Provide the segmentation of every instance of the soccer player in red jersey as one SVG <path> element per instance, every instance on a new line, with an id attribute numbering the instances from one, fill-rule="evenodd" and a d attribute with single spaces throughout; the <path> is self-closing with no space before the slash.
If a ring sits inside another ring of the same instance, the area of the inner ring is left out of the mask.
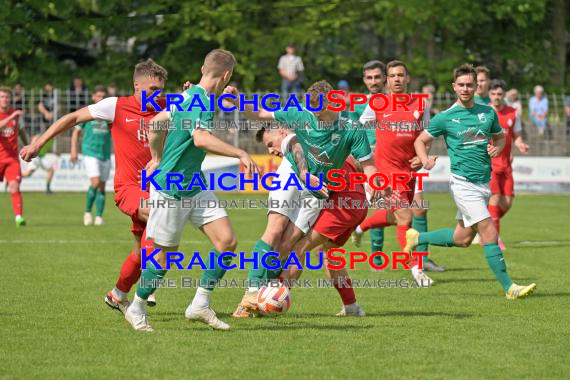
<path id="1" fill-rule="evenodd" d="M 503 101 L 506 93 L 506 85 L 504 81 L 500 80 L 492 80 L 490 87 L 489 95 L 491 104 L 498 116 L 499 123 L 502 129 L 506 139 L 506 143 L 502 152 L 496 157 L 492 159 L 492 174 L 490 187 L 492 195 L 490 199 L 488 208 L 498 233 L 500 232 L 500 220 L 509 210 L 512 206 L 514 194 L 514 183 L 512 171 L 512 146 L 513 142 L 520 152 L 524 154 L 528 154 L 529 146 L 524 142 L 520 133 L 522 129 L 520 119 L 517 115 L 516 109 L 505 105 Z M 500 237 L 498 243 L 500 248 L 504 251 L 506 247 Z"/>
<path id="2" fill-rule="evenodd" d="M 24 131 L 19 128 L 18 120 L 23 111 L 11 108 L 11 89 L 7 87 L 0 87 L 0 182 L 5 178 L 12 198 L 12 206 L 15 217 L 15 222 L 17 226 L 24 226 L 26 222 L 22 215 L 23 213 L 23 205 L 22 194 L 19 187 L 21 180 L 21 170 L 18 155 L 18 136 L 20 136 L 25 144 L 27 144 L 27 138 Z"/>
<path id="3" fill-rule="evenodd" d="M 391 103 L 384 111 L 374 112 L 369 104 L 360 119 L 361 124 L 375 122 L 376 139 L 375 162 L 377 169 L 391 178 L 393 173 L 405 173 L 409 175 L 421 168 L 421 163 L 415 153 L 414 142 L 421 132 L 424 106 L 420 104 L 421 100 L 414 98 L 406 105 L 410 111 L 406 111 L 402 105 L 397 105 L 394 111 Z M 379 209 L 356 228 L 355 233 L 355 242 L 359 242 L 359 235 L 371 228 L 381 228 L 396 224 L 398 241 L 402 249 L 406 246 L 406 231 L 411 227 L 413 216 L 412 206 L 416 181 L 414 177 L 406 185 L 389 183 L 395 193 L 392 200 L 407 201 L 410 206 L 405 208 L 393 207 L 389 209 Z M 387 79 L 387 88 L 391 94 L 408 94 L 407 87 L 410 79 L 407 67 L 403 62 L 395 60 L 388 63 L 386 67 Z M 418 282 L 423 281 L 429 285 L 431 280 L 418 266 L 417 257 L 410 264 L 413 276 Z M 377 107 L 381 106 L 379 101 Z"/>
<path id="4" fill-rule="evenodd" d="M 167 78 L 167 70 L 151 60 L 136 64 L 133 77 L 134 95 L 122 97 L 110 97 L 66 115 L 58 120 L 33 143 L 23 148 L 20 155 L 23 160 L 28 161 L 37 156 L 41 147 L 51 139 L 78 124 L 97 119 L 109 121 L 115 148 L 115 159 L 116 165 L 114 181 L 115 203 L 122 212 L 131 217 L 132 223 L 131 229 L 135 242 L 134 249 L 124 262 L 116 285 L 105 297 L 106 305 L 123 312 L 129 304 L 127 296 L 131 288 L 139 279 L 141 272 L 141 248 L 153 249 L 152 241 L 147 240 L 145 230 L 149 212 L 148 208 L 141 207 L 141 199 L 148 199 L 149 192 L 140 190 L 140 171 L 145 168 L 151 158 L 146 123 L 156 115 L 157 111 L 150 108 L 141 113 L 141 96 L 143 89 L 149 93 L 164 89 L 164 83 Z M 164 109 L 164 99 L 159 99 L 158 104 Z M 151 299 L 148 304 L 153 306 L 155 301 Z"/>

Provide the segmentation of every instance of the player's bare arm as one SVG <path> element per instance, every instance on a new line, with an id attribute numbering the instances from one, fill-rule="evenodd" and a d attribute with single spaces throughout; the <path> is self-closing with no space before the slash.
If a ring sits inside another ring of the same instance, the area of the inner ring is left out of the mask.
<path id="1" fill-rule="evenodd" d="M 530 148 L 529 145 L 524 142 L 522 135 L 515 131 L 513 131 L 514 145 L 518 148 L 520 152 L 524 154 L 528 154 Z"/>
<path id="2" fill-rule="evenodd" d="M 423 131 L 414 142 L 414 147 L 417 155 L 421 162 L 423 166 L 426 170 L 431 170 L 435 166 L 435 162 L 438 156 L 431 156 L 433 157 L 428 156 L 429 149 L 433 140 L 433 137 L 427 133 L 428 132 Z"/>
<path id="3" fill-rule="evenodd" d="M 383 191 L 379 191 L 374 189 L 367 183 L 365 188 L 367 193 L 370 195 L 370 201 L 374 202 L 380 199 L 380 198 L 388 196 L 391 192 L 390 186 Z M 367 178 L 371 177 L 378 172 L 378 171 L 374 163 L 374 158 L 369 159 L 361 162 L 362 169 Z M 381 187 L 377 177 L 375 177 L 374 182 L 377 187 Z"/>
<path id="4" fill-rule="evenodd" d="M 290 142 L 291 150 L 295 161 L 299 170 L 300 178 L 302 182 L 306 184 L 306 174 L 309 173 L 308 164 L 306 160 L 305 153 L 300 143 L 296 137 L 293 137 Z M 318 178 L 312 174 L 310 174 L 310 184 L 313 188 L 319 186 L 320 182 Z M 324 185 L 318 192 L 320 195 L 327 197 L 328 195 L 328 191 Z"/>
<path id="5" fill-rule="evenodd" d="M 167 131 L 166 129 L 156 128 L 152 128 L 148 131 L 149 145 L 151 155 L 151 159 L 145 168 L 148 173 L 152 173 L 157 168 L 161 161 L 164 147 L 164 138 Z M 158 125 L 157 122 L 164 122 L 170 119 L 170 115 L 169 112 L 159 112 L 151 121 L 152 125 Z"/>
<path id="6" fill-rule="evenodd" d="M 4 128 L 5 127 L 13 120 L 18 118 L 23 112 L 20 110 L 15 110 L 11 115 L 6 118 L 2 120 L 0 120 L 0 128 Z"/>
<path id="7" fill-rule="evenodd" d="M 214 136 L 209 131 L 199 129 L 193 132 L 193 137 L 194 143 L 196 147 L 214 154 L 230 157 L 239 158 L 245 169 L 246 174 L 250 176 L 254 173 L 259 173 L 259 169 L 257 165 L 249 155 L 248 153 L 243 150 L 226 143 Z"/>
<path id="8" fill-rule="evenodd" d="M 78 145 L 79 137 L 81 133 L 81 129 L 76 128 L 73 132 L 72 134 L 71 141 L 70 158 L 71 162 L 77 162 L 78 158 Z"/>
<path id="9" fill-rule="evenodd" d="M 40 149 L 50 140 L 56 136 L 78 124 L 94 120 L 87 106 L 83 108 L 60 118 L 53 124 L 37 139 L 30 144 L 24 147 L 20 152 L 20 156 L 23 160 L 28 162 L 39 154 Z"/>
<path id="10" fill-rule="evenodd" d="M 492 158 L 496 157 L 501 153 L 504 148 L 506 143 L 506 139 L 504 134 L 501 131 L 501 133 L 493 135 L 493 144 L 488 144 L 487 147 L 487 151 L 490 157 Z"/>

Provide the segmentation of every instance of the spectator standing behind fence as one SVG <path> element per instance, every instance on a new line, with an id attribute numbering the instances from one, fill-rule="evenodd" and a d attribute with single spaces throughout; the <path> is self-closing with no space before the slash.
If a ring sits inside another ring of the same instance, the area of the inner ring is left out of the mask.
<path id="1" fill-rule="evenodd" d="M 295 47 L 290 43 L 286 48 L 286 54 L 280 57 L 278 65 L 279 74 L 282 78 L 282 96 L 285 97 L 292 93 L 298 94 L 302 91 L 302 87 L 304 76 L 304 66 L 301 57 L 295 55 Z"/>
<path id="2" fill-rule="evenodd" d="M 82 79 L 78 77 L 75 77 L 72 82 L 70 87 L 69 96 L 69 112 L 73 112 L 84 107 L 88 104 L 88 89 L 84 84 Z"/>
<path id="3" fill-rule="evenodd" d="M 534 96 L 530 98 L 529 102 L 529 106 L 530 118 L 532 124 L 537 128 L 540 135 L 543 136 L 548 125 L 548 100 L 544 93 L 543 87 L 539 85 L 534 87 Z"/>
<path id="4" fill-rule="evenodd" d="M 14 109 L 23 111 L 21 115 L 19 120 L 19 124 L 20 128 L 24 128 L 31 125 L 31 116 L 29 110 L 26 106 L 25 90 L 22 84 L 17 82 L 12 90 L 12 106 Z"/>
<path id="5" fill-rule="evenodd" d="M 56 112 L 56 107 L 57 105 L 54 91 L 54 87 L 51 82 L 47 82 L 44 87 L 40 102 L 38 104 L 38 109 L 42 116 L 42 127 L 50 124 L 55 119 L 54 115 Z M 33 131 L 33 134 L 39 133 L 41 131 Z"/>

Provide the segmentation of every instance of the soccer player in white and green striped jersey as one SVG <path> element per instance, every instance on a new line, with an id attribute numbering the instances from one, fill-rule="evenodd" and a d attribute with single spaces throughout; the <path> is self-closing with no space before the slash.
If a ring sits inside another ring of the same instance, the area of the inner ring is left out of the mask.
<path id="1" fill-rule="evenodd" d="M 151 160 L 146 167 L 148 176 L 157 169 L 162 171 L 155 176 L 155 181 L 161 189 L 150 188 L 150 199 L 154 202 L 149 214 L 147 225 L 147 238 L 153 241 L 155 249 L 161 249 L 155 257 L 156 262 L 163 268 L 157 268 L 150 262 L 141 274 L 141 279 L 133 301 L 125 313 L 125 317 L 135 330 L 154 331 L 147 320 L 146 309 L 147 298 L 156 290 L 157 281 L 163 279 L 167 272 L 165 251 L 177 252 L 185 224 L 190 223 L 204 233 L 214 247 L 211 251 L 214 257 L 208 255 L 207 268 L 210 268 L 210 258 L 214 259 L 213 268 L 204 270 L 200 283 L 193 300 L 186 310 L 185 315 L 188 320 L 203 322 L 217 330 L 228 330 L 230 326 L 218 319 L 215 312 L 210 308 L 210 298 L 218 280 L 222 278 L 226 271 L 218 263 L 221 252 L 234 251 L 237 245 L 237 240 L 226 211 L 219 206 L 204 208 L 188 208 L 183 206 L 184 200 L 192 199 L 194 202 L 219 204 L 213 191 L 203 190 L 197 186 L 190 186 L 195 175 L 199 175 L 203 183 L 207 185 L 201 166 L 207 152 L 225 156 L 238 158 L 248 174 L 260 172 L 258 167 L 246 152 L 222 141 L 211 134 L 209 128 L 213 119 L 213 112 L 200 109 L 195 101 L 198 97 L 204 105 L 209 104 L 208 93 L 219 97 L 231 78 L 236 62 L 234 56 L 228 51 L 216 49 L 206 55 L 202 69 L 202 77 L 198 85 L 193 86 L 184 92 L 181 108 L 186 110 L 193 105 L 189 111 L 181 111 L 175 110 L 162 112 L 153 118 L 153 122 L 170 120 L 175 128 L 169 130 L 164 141 L 165 130 L 153 127 L 149 132 L 149 141 L 151 153 Z M 178 173 L 182 175 L 182 181 L 172 185 L 167 180 L 167 173 Z M 231 264 L 231 256 L 225 256 L 221 259 L 226 266 Z M 170 203 L 168 207 L 156 207 L 160 202 Z"/>
<path id="2" fill-rule="evenodd" d="M 491 177 L 491 158 L 496 157 L 505 146 L 505 139 L 495 112 L 490 106 L 474 103 L 474 95 L 477 78 L 476 72 L 472 65 L 465 64 L 455 69 L 453 88 L 458 98 L 453 106 L 433 118 L 428 130 L 424 130 L 415 143 L 416 152 L 426 170 L 431 170 L 435 164 L 435 159 L 427 155 L 427 146 L 435 138 L 443 135 L 447 146 L 451 164 L 450 186 L 452 195 L 458 209 L 456 227 L 420 233 L 413 229 L 408 230 L 405 250 L 411 252 L 419 244 L 426 244 L 450 247 L 468 247 L 478 232 L 480 234 L 486 260 L 506 294 L 507 299 L 522 298 L 532 293 L 536 287 L 534 283 L 527 286 L 521 286 L 514 283 L 508 274 L 502 252 L 498 245 L 498 234 L 488 210 L 488 201 L 491 194 L 489 184 Z"/>

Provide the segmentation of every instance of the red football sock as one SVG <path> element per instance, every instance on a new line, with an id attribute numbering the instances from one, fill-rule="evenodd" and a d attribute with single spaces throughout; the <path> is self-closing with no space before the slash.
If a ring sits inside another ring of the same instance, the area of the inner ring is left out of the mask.
<path id="1" fill-rule="evenodd" d="M 392 225 L 388 221 L 388 214 L 389 210 L 381 209 L 376 211 L 369 217 L 364 220 L 360 225 L 361 231 L 366 231 L 372 228 L 382 228 Z"/>
<path id="2" fill-rule="evenodd" d="M 126 258 L 121 268 L 119 278 L 116 284 L 117 289 L 127 293 L 131 290 L 132 286 L 139 280 L 141 273 L 141 260 L 135 251 L 132 251 L 130 255 Z"/>
<path id="3" fill-rule="evenodd" d="M 18 192 L 11 193 L 12 205 L 14 213 L 14 215 L 22 215 L 23 213 L 23 204 L 22 193 L 18 191 Z"/>
<path id="4" fill-rule="evenodd" d="M 503 213 L 499 206 L 491 205 L 489 205 L 488 208 L 491 215 L 491 217 L 495 225 L 497 232 L 498 234 L 500 230 L 500 219 L 503 214 Z"/>
<path id="5" fill-rule="evenodd" d="M 352 284 L 351 279 L 347 279 L 342 285 L 342 287 L 340 287 L 335 282 L 334 286 L 338 293 L 341 298 L 344 305 L 348 305 L 352 304 L 356 302 L 356 298 L 354 290 L 352 287 Z"/>
<path id="6" fill-rule="evenodd" d="M 397 238 L 401 247 L 402 251 L 405 248 L 406 244 L 406 231 L 411 227 L 407 225 L 397 225 Z"/>
<path id="7" fill-rule="evenodd" d="M 141 273 L 141 263 L 140 252 L 138 255 L 136 251 L 132 251 L 130 255 L 126 259 L 122 265 L 119 278 L 116 284 L 116 287 L 123 292 L 128 293 L 134 284 L 139 280 Z M 146 228 L 141 237 L 141 248 L 153 249 L 153 242 L 146 238 Z"/>

